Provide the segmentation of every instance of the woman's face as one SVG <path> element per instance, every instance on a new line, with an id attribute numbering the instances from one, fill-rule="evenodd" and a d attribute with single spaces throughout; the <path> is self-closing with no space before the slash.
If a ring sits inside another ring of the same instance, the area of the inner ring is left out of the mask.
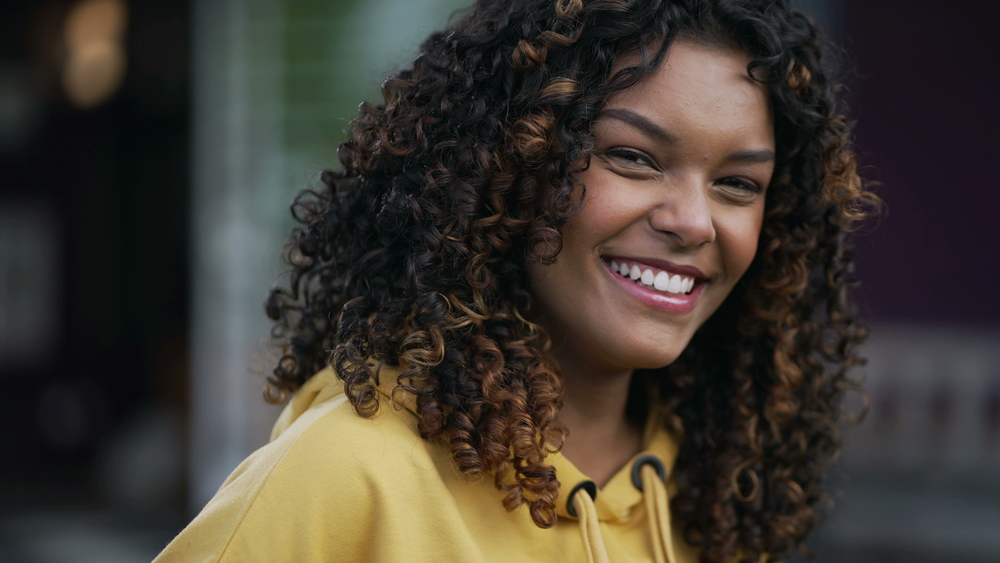
<path id="1" fill-rule="evenodd" d="M 741 52 L 704 46 L 680 37 L 671 45 L 666 61 L 654 74 L 610 99 L 594 123 L 595 149 L 589 170 L 579 175 L 588 193 L 581 210 L 563 229 L 563 247 L 554 265 L 529 264 L 529 275 L 539 312 L 538 320 L 553 335 L 555 357 L 567 371 L 580 367 L 609 373 L 632 369 L 662 367 L 676 360 L 696 331 L 721 304 L 754 259 L 764 211 L 765 193 L 773 172 L 775 144 L 772 119 L 766 89 L 747 75 L 748 57 Z"/>

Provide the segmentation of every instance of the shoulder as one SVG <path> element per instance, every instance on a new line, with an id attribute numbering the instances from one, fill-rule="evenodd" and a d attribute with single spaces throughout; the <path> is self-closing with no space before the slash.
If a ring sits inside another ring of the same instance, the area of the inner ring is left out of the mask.
<path id="1" fill-rule="evenodd" d="M 356 502 L 359 497 L 370 498 L 374 488 L 390 487 L 429 472 L 437 472 L 436 458 L 447 449 L 420 439 L 417 415 L 409 409 L 395 403 L 379 392 L 378 411 L 370 418 L 358 416 L 337 381 L 332 392 L 321 392 L 316 395 L 316 400 L 259 452 L 263 471 L 256 471 L 253 478 L 262 489 L 263 499 L 270 490 L 276 490 L 285 499 L 303 496 L 302 502 L 317 502 L 327 509 L 337 510 L 342 503 Z M 230 481 L 241 479 L 242 473 L 237 469 Z"/>
<path id="2" fill-rule="evenodd" d="M 345 396 L 341 394 L 308 410 L 271 444 L 280 449 L 287 449 L 275 468 L 274 478 L 293 478 L 298 475 L 307 475 L 313 478 L 319 475 L 341 478 L 364 475 L 369 479 L 383 475 L 396 478 L 410 467 L 432 469 L 434 465 L 431 459 L 439 448 L 420 439 L 417 416 L 408 410 L 396 407 L 383 397 L 375 415 L 370 418 L 358 416 Z"/>
<path id="3" fill-rule="evenodd" d="M 374 418 L 363 418 L 355 413 L 344 393 L 336 393 L 296 414 L 273 441 L 247 458 L 231 475 L 208 505 L 163 553 L 159 561 L 230 561 L 250 554 L 270 561 L 296 561 L 323 560 L 334 554 L 343 560 L 364 560 L 357 555 L 370 548 L 370 530 L 376 529 L 380 521 L 392 516 L 393 501 L 441 480 L 438 463 L 447 450 L 419 438 L 416 414 L 394 405 L 384 397 Z M 171 550 L 184 554 L 179 558 L 168 557 Z"/>
<path id="4" fill-rule="evenodd" d="M 388 462 L 428 466 L 425 458 L 437 449 L 420 438 L 418 427 L 419 420 L 411 398 L 400 393 L 393 393 L 395 379 L 388 369 L 382 378 L 384 384 L 378 388 L 379 405 L 374 417 L 366 418 L 357 414 L 344 393 L 342 385 L 329 367 L 310 379 L 296 394 L 276 422 L 271 444 L 264 448 L 274 450 L 266 457 L 277 474 L 270 477 L 291 476 L 304 472 L 311 476 L 321 473 L 344 477 L 357 472 L 381 472 Z M 390 396 L 407 399 L 398 402 Z"/>

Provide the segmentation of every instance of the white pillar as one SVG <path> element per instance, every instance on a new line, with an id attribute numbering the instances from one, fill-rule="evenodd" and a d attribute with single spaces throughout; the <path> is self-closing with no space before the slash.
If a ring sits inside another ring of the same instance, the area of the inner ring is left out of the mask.
<path id="1" fill-rule="evenodd" d="M 193 116 L 191 221 L 192 289 L 190 341 L 192 355 L 189 481 L 189 508 L 197 512 L 244 457 L 265 443 L 278 409 L 265 404 L 261 396 L 267 364 L 257 360 L 265 350 L 260 344 L 271 326 L 261 306 L 272 281 L 282 268 L 277 255 L 286 235 L 289 195 L 282 181 L 283 70 L 281 0 L 201 0 L 193 3 Z"/>

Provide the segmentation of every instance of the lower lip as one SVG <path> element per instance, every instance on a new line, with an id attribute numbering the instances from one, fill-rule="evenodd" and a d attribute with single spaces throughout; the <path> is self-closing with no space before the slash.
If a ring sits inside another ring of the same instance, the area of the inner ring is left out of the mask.
<path id="1" fill-rule="evenodd" d="M 623 289 L 646 305 L 650 307 L 674 314 L 685 314 L 693 310 L 705 284 L 698 281 L 690 294 L 666 294 L 653 289 L 647 288 L 613 271 L 608 263 L 604 262 L 606 270 Z"/>

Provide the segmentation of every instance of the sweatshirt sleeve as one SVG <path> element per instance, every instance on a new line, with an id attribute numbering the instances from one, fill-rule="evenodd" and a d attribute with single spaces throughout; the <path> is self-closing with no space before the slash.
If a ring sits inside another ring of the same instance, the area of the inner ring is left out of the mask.
<path id="1" fill-rule="evenodd" d="M 196 518 L 163 550 L 153 563 L 219 563 L 260 561 L 277 562 L 368 561 L 365 530 L 370 528 L 372 490 L 363 469 L 342 441 L 364 440 L 364 436 L 351 436 L 349 425 L 338 440 L 334 418 L 356 419 L 344 397 L 340 396 L 306 412 L 273 442 L 254 453 L 237 468 Z"/>

